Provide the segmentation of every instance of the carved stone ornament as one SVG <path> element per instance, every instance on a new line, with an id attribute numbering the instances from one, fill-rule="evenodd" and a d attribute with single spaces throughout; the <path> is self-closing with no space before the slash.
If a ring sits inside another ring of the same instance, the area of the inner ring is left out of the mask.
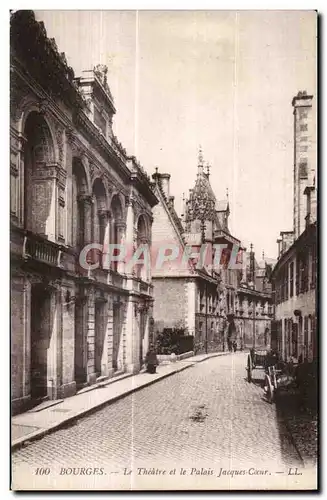
<path id="1" fill-rule="evenodd" d="M 91 181 L 93 181 L 95 174 L 95 165 L 93 163 L 89 163 L 89 170 Z"/>
<path id="2" fill-rule="evenodd" d="M 59 163 L 62 164 L 63 160 L 64 152 L 64 148 L 63 129 L 58 125 L 57 125 L 55 130 L 57 145 L 58 145 L 59 159 Z"/>
<path id="3" fill-rule="evenodd" d="M 130 206 L 133 207 L 135 206 L 135 202 L 134 198 L 130 195 L 129 195 L 125 197 L 125 206 L 128 207 Z"/>
<path id="4" fill-rule="evenodd" d="M 49 106 L 49 101 L 46 99 L 41 99 L 38 104 L 40 114 L 44 114 L 43 115 L 47 113 Z"/>
<path id="5" fill-rule="evenodd" d="M 76 137 L 76 133 L 75 133 L 74 129 L 66 129 L 66 137 L 68 142 L 72 145 L 74 142 Z"/>

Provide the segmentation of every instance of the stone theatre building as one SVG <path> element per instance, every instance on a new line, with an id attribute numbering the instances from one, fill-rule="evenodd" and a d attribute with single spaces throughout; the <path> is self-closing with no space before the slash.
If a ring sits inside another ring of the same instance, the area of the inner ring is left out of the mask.
<path id="1" fill-rule="evenodd" d="M 77 79 L 53 39 L 48 39 L 44 23 L 36 21 L 33 11 L 18 11 L 11 16 L 11 111 L 10 128 L 11 310 L 12 402 L 13 412 L 19 412 L 45 399 L 57 399 L 72 395 L 84 386 L 125 371 L 138 372 L 147 347 L 152 326 L 152 296 L 151 271 L 142 267 L 131 273 L 126 267 L 126 262 L 112 262 L 109 269 L 101 265 L 101 249 L 86 253 L 87 262 L 93 265 L 87 269 L 80 265 L 79 256 L 86 245 L 94 242 L 104 246 L 109 243 L 125 243 L 134 249 L 139 242 L 151 244 L 152 208 L 158 202 L 151 185 L 150 179 L 134 157 L 129 157 L 113 133 L 112 124 L 116 108 L 108 85 L 106 67 L 98 66 Z"/>

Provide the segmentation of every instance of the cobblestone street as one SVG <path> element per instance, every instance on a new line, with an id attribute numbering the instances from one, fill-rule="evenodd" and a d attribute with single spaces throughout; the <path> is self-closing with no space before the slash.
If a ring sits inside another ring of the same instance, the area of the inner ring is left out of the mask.
<path id="1" fill-rule="evenodd" d="M 213 474 L 218 475 L 220 468 L 237 469 L 253 467 L 260 470 L 267 468 L 273 473 L 283 473 L 289 467 L 301 467 L 301 461 L 289 438 L 283 423 L 277 421 L 275 406 L 264 401 L 262 387 L 246 382 L 246 354 L 238 353 L 210 359 L 143 389 L 91 415 L 81 419 L 69 427 L 48 435 L 13 453 L 13 473 L 14 481 L 25 475 L 33 476 L 36 486 L 47 481 L 49 487 L 56 482 L 57 488 L 60 481 L 73 481 L 80 486 L 86 476 L 59 475 L 63 468 L 92 467 L 103 468 L 104 474 L 113 487 L 122 475 L 132 470 L 129 481 L 133 482 L 134 472 L 139 467 L 169 468 L 192 467 L 198 471 L 200 476 Z M 52 469 L 48 477 L 37 472 L 40 467 Z"/>

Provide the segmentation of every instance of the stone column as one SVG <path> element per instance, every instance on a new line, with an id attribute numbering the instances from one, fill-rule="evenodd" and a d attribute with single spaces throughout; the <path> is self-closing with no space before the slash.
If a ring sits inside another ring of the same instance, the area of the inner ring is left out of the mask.
<path id="1" fill-rule="evenodd" d="M 76 362 L 75 357 L 75 343 L 77 340 L 75 336 L 75 302 L 72 298 L 75 294 L 75 290 L 74 283 L 67 280 L 63 285 L 61 291 L 62 313 L 61 311 L 62 319 L 62 332 L 61 361 L 62 383 L 62 389 L 61 391 L 62 397 L 68 397 L 74 395 L 76 392 L 75 369 Z"/>
<path id="2" fill-rule="evenodd" d="M 128 372 L 132 373 L 136 373 L 140 370 L 139 359 L 139 326 L 137 321 L 139 313 L 137 309 L 137 299 L 133 296 L 129 296 L 127 305 L 126 324 L 127 337 L 126 342 L 126 367 Z"/>
<path id="3" fill-rule="evenodd" d="M 144 281 L 149 283 L 151 274 L 149 270 L 150 264 L 150 262 L 147 262 L 145 252 L 142 252 L 144 253 L 140 255 L 140 260 L 144 260 L 144 263 L 140 269 L 139 270 L 138 277 Z M 144 236 L 145 237 L 141 237 L 138 243 L 138 245 L 145 247 L 148 246 L 149 242 L 148 238 Z"/>
<path id="4" fill-rule="evenodd" d="M 89 288 L 87 295 L 88 295 L 87 308 L 87 381 L 90 385 L 96 382 L 95 363 L 95 314 L 94 293 L 93 289 Z"/>
<path id="5" fill-rule="evenodd" d="M 122 247 L 122 252 L 126 251 L 125 247 L 126 243 L 126 224 L 123 222 L 119 222 L 121 223 L 116 223 L 117 231 L 118 235 L 117 239 L 117 243 L 121 245 Z M 117 266 L 117 270 L 120 274 L 124 274 L 125 272 L 125 265 L 126 257 L 123 257 L 123 259 L 119 261 Z"/>
<path id="6" fill-rule="evenodd" d="M 66 241 L 69 246 L 73 246 L 72 235 L 72 227 L 73 223 L 72 218 L 72 191 L 73 193 L 72 181 L 73 177 L 72 172 L 73 159 L 72 146 L 71 134 L 67 129 L 65 132 L 65 162 L 67 175 L 66 184 L 66 201 L 67 199 L 65 214 L 66 212 Z"/>
<path id="7" fill-rule="evenodd" d="M 24 191 L 24 151 L 26 143 L 26 139 L 20 132 L 17 136 L 11 133 L 10 142 L 11 149 L 10 174 L 10 182 L 11 186 L 10 205 L 11 217 L 14 218 L 15 223 L 21 226 L 24 226 L 24 203 L 26 203 Z M 25 223 L 25 228 L 26 227 L 26 220 Z"/>
<path id="8" fill-rule="evenodd" d="M 86 381 L 87 365 L 87 297 L 85 294 L 84 289 L 74 291 L 77 295 L 75 303 L 75 324 L 74 322 L 75 334 L 74 342 L 75 346 L 75 366 L 76 382 L 80 383 L 82 380 L 83 384 Z"/>
<path id="9" fill-rule="evenodd" d="M 98 325 L 99 331 L 95 330 L 95 335 L 99 334 L 102 337 L 103 334 L 103 349 L 101 359 L 101 372 L 100 376 L 110 376 L 112 373 L 112 364 L 109 364 L 108 354 L 108 350 L 110 337 L 109 335 L 110 331 L 110 318 L 112 309 L 109 304 L 107 295 L 99 300 L 101 307 L 101 311 L 99 320 L 100 324 Z M 95 337 L 95 342 L 97 341 Z"/>
<path id="10" fill-rule="evenodd" d="M 84 233 L 84 245 L 91 243 L 92 237 L 92 209 L 93 201 L 90 195 L 83 194 L 78 196 L 78 203 L 79 201 L 81 211 L 83 215 Z"/>
<path id="11" fill-rule="evenodd" d="M 111 242 L 111 214 L 109 210 L 103 210 L 98 213 L 101 219 L 101 225 L 103 229 L 104 235 L 103 241 L 99 242 L 103 245 L 102 258 L 102 267 L 107 270 L 111 269 L 110 268 L 110 264 L 109 259 L 110 257 L 109 246 Z"/>
<path id="12" fill-rule="evenodd" d="M 134 214 L 134 201 L 132 196 L 129 196 L 126 200 L 127 213 L 126 224 L 125 242 L 127 253 L 127 263 L 131 259 L 135 249 L 134 232 L 135 215 Z M 132 271 L 128 270 L 128 274 L 132 274 Z"/>
<path id="13" fill-rule="evenodd" d="M 30 386 L 31 364 L 31 326 L 30 322 L 31 312 L 31 282 L 25 277 L 12 274 L 11 279 L 11 369 L 12 373 L 11 377 L 12 387 L 11 393 L 12 403 L 12 412 L 16 413 L 24 409 L 24 406 L 30 398 L 31 387 Z"/>
<path id="14" fill-rule="evenodd" d="M 108 376 L 110 377 L 114 374 L 113 363 L 113 295 L 109 295 L 108 300 L 108 316 L 105 335 L 106 335 L 106 351 L 108 370 Z"/>
<path id="15" fill-rule="evenodd" d="M 50 329 L 49 336 L 50 334 L 49 345 L 47 352 L 47 379 L 48 395 L 50 399 L 57 399 L 61 397 L 62 375 L 62 351 L 63 347 L 62 342 L 62 304 L 61 289 L 59 284 L 51 284 L 48 286 L 49 294 L 49 316 L 47 320 L 49 323 Z"/>
<path id="16" fill-rule="evenodd" d="M 82 216 L 83 232 L 83 240 L 85 241 L 80 241 L 80 251 L 88 244 L 92 243 L 92 209 L 93 201 L 91 195 L 78 195 L 79 210 Z M 92 262 L 92 253 L 88 251 L 87 258 L 87 262 Z"/>

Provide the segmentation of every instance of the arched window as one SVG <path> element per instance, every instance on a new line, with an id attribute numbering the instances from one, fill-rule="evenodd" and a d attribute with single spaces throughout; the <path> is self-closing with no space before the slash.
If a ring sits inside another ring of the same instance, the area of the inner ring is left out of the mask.
<path id="1" fill-rule="evenodd" d="M 73 158 L 72 171 L 72 244 L 75 249 L 81 249 L 85 244 L 85 217 L 86 213 L 85 206 L 87 194 L 87 184 L 85 170 L 81 161 L 77 158 Z"/>
<path id="2" fill-rule="evenodd" d="M 106 193 L 104 185 L 101 179 L 97 178 L 94 182 L 93 186 L 92 195 L 93 200 L 92 211 L 92 243 L 99 244 L 103 246 L 104 242 L 108 214 L 107 212 Z M 98 249 L 94 249 L 93 254 L 93 263 L 99 262 L 100 266 L 102 266 L 102 250 Z"/>
<path id="3" fill-rule="evenodd" d="M 147 245 L 149 242 L 147 226 L 145 218 L 143 215 L 140 215 L 138 219 L 137 228 L 137 247 Z M 146 281 L 147 277 L 147 272 L 146 265 L 142 264 L 138 264 L 137 267 L 136 273 L 138 278 L 140 278 L 145 281 Z M 145 257 L 144 252 L 139 256 L 140 260 L 145 259 Z"/>
<path id="4" fill-rule="evenodd" d="M 54 154 L 54 146 L 50 130 L 44 118 L 40 113 L 33 111 L 28 116 L 24 128 L 24 133 L 26 140 L 24 155 L 24 224 L 25 228 L 42 235 L 50 235 L 54 226 L 54 221 L 50 221 L 50 214 L 52 207 L 54 193 L 52 179 L 46 177 L 51 177 L 53 173 L 49 172 L 50 176 L 44 176 L 43 172 L 46 167 L 54 168 L 55 155 Z"/>
<path id="5" fill-rule="evenodd" d="M 111 236 L 110 240 L 113 245 L 119 245 L 121 242 L 122 236 L 121 232 L 121 228 L 123 223 L 123 212 L 121 202 L 119 196 L 115 195 L 112 199 L 111 206 L 112 221 L 111 228 Z M 111 268 L 116 271 L 118 270 L 118 262 L 114 261 L 111 265 Z M 116 249 L 113 251 L 113 255 L 119 255 L 119 251 L 120 250 Z"/>

